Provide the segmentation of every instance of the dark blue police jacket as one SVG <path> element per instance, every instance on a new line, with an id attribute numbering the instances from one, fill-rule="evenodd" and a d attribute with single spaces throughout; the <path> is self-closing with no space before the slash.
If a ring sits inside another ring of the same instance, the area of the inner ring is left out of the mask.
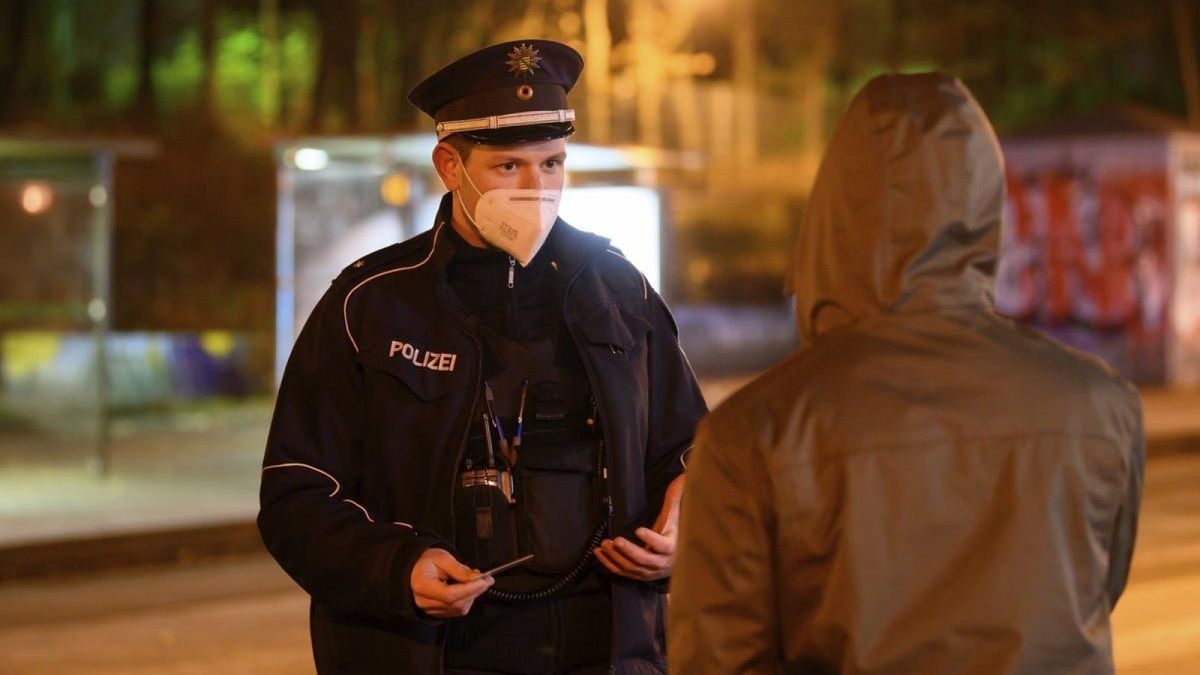
<path id="1" fill-rule="evenodd" d="M 296 342 L 282 380 L 265 453 L 258 523 L 265 545 L 287 573 L 311 595 L 311 630 L 316 669 L 321 673 L 442 673 L 443 623 L 416 610 L 408 583 L 413 564 L 429 546 L 449 547 L 454 538 L 452 500 L 458 463 L 481 393 L 481 351 L 469 317 L 447 283 L 445 268 L 454 248 L 447 240 L 450 201 L 444 200 L 435 229 L 370 255 L 343 271 L 316 306 Z M 682 472 L 696 422 L 706 411 L 696 380 L 678 344 L 677 329 L 662 299 L 608 240 L 578 230 L 558 220 L 547 240 L 567 285 L 562 312 L 595 393 L 607 442 L 613 503 L 611 534 L 628 536 L 657 517 L 667 485 Z M 613 580 L 613 672 L 623 674 L 664 673 L 664 604 L 658 587 L 620 578 Z"/>

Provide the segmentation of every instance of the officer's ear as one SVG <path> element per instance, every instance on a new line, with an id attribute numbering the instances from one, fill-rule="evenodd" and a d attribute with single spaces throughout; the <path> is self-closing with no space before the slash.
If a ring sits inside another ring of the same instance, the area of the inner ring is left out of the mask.
<path id="1" fill-rule="evenodd" d="M 450 192 L 458 189 L 461 185 L 461 172 L 463 168 L 457 153 L 452 146 L 443 141 L 438 143 L 433 150 L 432 159 L 433 164 L 446 190 Z"/>

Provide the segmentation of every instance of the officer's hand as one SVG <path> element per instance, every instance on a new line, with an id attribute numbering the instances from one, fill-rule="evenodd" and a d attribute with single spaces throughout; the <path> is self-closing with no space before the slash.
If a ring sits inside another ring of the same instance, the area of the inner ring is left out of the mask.
<path id="1" fill-rule="evenodd" d="M 465 616 L 470 610 L 474 600 L 494 583 L 493 577 L 480 577 L 479 572 L 460 563 L 448 551 L 432 548 L 425 551 L 415 564 L 410 578 L 412 593 L 416 606 L 430 616 L 438 618 L 449 618 Z"/>
<path id="2" fill-rule="evenodd" d="M 622 537 L 604 540 L 598 548 L 594 549 L 597 559 L 609 570 L 615 574 L 642 581 L 653 581 L 670 576 L 675 558 L 680 503 L 683 492 L 685 477 L 681 475 L 670 484 L 665 495 L 663 505 L 652 529 L 638 528 L 635 533 L 645 543 L 642 547 Z"/>

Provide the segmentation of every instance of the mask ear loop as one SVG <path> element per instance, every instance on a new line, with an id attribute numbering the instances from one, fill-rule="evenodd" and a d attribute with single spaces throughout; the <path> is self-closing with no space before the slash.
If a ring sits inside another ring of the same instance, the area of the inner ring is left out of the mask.
<path id="1" fill-rule="evenodd" d="M 457 196 L 463 212 L 472 227 L 478 236 L 486 242 L 482 235 L 475 219 L 470 211 L 466 206 L 461 194 L 461 184 L 459 189 L 453 191 L 453 194 Z M 482 199 L 483 194 L 473 182 L 467 170 L 463 159 L 456 149 L 450 148 L 458 160 L 459 166 L 466 183 L 470 185 L 477 194 Z"/>

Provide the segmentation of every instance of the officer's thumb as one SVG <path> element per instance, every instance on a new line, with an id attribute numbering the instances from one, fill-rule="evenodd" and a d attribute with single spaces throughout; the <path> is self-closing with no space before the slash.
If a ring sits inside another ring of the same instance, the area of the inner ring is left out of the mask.
<path id="1" fill-rule="evenodd" d="M 456 560 L 451 554 L 447 553 L 436 558 L 435 562 L 442 576 L 461 583 L 470 581 L 478 577 L 478 572 Z"/>

